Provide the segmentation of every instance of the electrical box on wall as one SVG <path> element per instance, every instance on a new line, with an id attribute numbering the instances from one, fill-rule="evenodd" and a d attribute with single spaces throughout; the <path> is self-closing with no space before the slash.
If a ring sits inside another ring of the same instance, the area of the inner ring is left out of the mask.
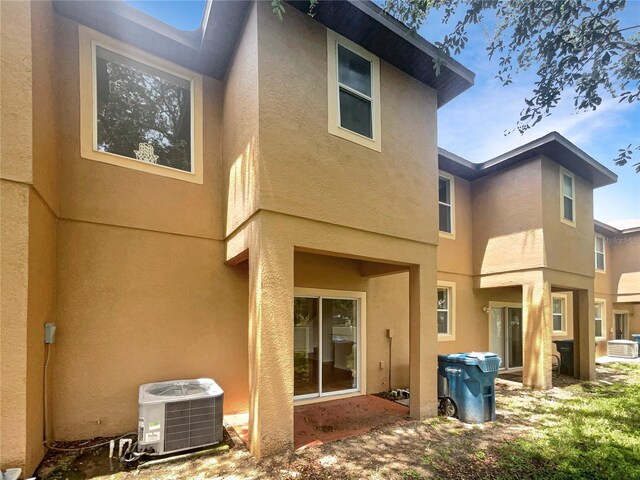
<path id="1" fill-rule="evenodd" d="M 45 344 L 53 344 L 55 339 L 56 326 L 55 323 L 49 322 L 51 323 L 45 323 Z"/>

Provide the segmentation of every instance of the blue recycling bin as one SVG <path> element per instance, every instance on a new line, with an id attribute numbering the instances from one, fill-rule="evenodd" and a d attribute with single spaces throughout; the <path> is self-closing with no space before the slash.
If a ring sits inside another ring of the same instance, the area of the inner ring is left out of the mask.
<path id="1" fill-rule="evenodd" d="M 495 381 L 501 361 L 499 356 L 490 352 L 473 352 L 443 355 L 438 355 L 438 396 L 444 406 L 453 402 L 457 416 L 463 423 L 482 423 L 495 420 Z"/>

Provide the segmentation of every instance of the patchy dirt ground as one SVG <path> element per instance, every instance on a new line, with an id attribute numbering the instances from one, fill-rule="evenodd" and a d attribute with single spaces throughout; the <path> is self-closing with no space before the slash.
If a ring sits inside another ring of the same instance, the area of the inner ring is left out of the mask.
<path id="1" fill-rule="evenodd" d="M 537 430 L 550 421 L 549 416 L 542 413 L 545 407 L 556 405 L 568 400 L 588 395 L 584 382 L 561 376 L 554 379 L 555 388 L 542 392 L 523 389 L 520 383 L 501 378 L 496 381 L 497 417 L 495 422 L 473 426 L 463 424 L 457 420 L 440 417 L 420 422 L 410 422 L 369 432 L 363 435 L 306 449 L 258 463 L 250 455 L 237 436 L 232 434 L 228 441 L 231 448 L 218 452 L 204 452 L 198 456 L 161 463 L 147 463 L 135 470 L 119 471 L 118 465 L 106 463 L 107 451 L 99 449 L 76 456 L 62 454 L 46 459 L 38 473 L 43 479 L 50 480 L 97 478 L 114 480 L 143 479 L 334 479 L 419 479 L 427 478 L 464 479 L 499 478 L 497 456 L 498 448 L 513 439 L 529 434 L 535 435 Z M 598 367 L 597 385 L 631 381 L 629 372 L 612 367 Z"/>

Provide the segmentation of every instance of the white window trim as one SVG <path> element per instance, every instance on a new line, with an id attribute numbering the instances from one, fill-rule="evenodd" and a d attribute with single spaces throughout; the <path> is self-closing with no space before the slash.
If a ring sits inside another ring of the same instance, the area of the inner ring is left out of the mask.
<path id="1" fill-rule="evenodd" d="M 437 280 L 437 288 L 448 288 L 450 293 L 449 298 L 449 334 L 442 334 L 438 333 L 438 342 L 455 341 L 456 339 L 456 283 L 442 280 Z M 436 290 L 436 323 L 437 321 L 437 292 Z"/>
<path id="2" fill-rule="evenodd" d="M 80 104 L 80 150 L 83 158 L 139 171 L 199 184 L 203 184 L 203 116 L 202 111 L 203 105 L 202 76 L 171 62 L 155 56 L 83 26 L 79 26 Z M 191 83 L 191 159 L 192 171 L 188 172 L 165 166 L 145 162 L 112 153 L 97 150 L 97 118 L 95 66 L 95 50 L 97 45 L 128 58 L 187 80 Z"/>
<path id="3" fill-rule="evenodd" d="M 606 271 L 606 239 L 604 236 L 596 234 L 594 242 L 594 254 L 595 270 L 596 272 L 605 273 Z M 598 253 L 603 253 L 602 254 L 603 258 L 603 267 L 601 270 L 597 266 L 597 261 Z M 602 252 L 598 252 L 597 247 L 597 241 L 598 237 L 602 239 L 602 244 L 603 250 Z"/>
<path id="4" fill-rule="evenodd" d="M 358 291 L 335 290 L 315 288 L 297 287 L 294 290 L 294 298 L 297 297 L 352 299 L 358 300 L 360 308 L 359 316 L 358 361 L 358 390 L 346 393 L 326 394 L 322 396 L 307 398 L 293 398 L 293 404 L 296 406 L 348 398 L 365 395 L 367 391 L 366 386 L 367 367 L 366 363 L 367 359 L 366 352 L 366 292 Z"/>
<path id="5" fill-rule="evenodd" d="M 614 309 L 612 312 L 611 330 L 613 334 L 611 338 L 615 338 L 615 331 L 616 323 L 615 318 L 616 314 L 625 315 L 625 319 L 626 319 L 624 327 L 623 334 L 624 339 L 628 339 L 630 334 L 629 329 L 629 320 L 631 313 L 629 310 L 624 310 Z"/>
<path id="6" fill-rule="evenodd" d="M 552 335 L 556 336 L 560 336 L 567 335 L 567 313 L 568 297 L 566 294 L 558 293 L 552 293 L 552 323 Z M 561 330 L 553 330 L 553 315 L 554 317 L 553 309 L 553 299 L 561 299 L 562 309 L 561 315 L 562 321 L 562 326 Z"/>
<path id="7" fill-rule="evenodd" d="M 576 227 L 576 196 L 575 179 L 575 175 L 567 170 L 560 168 L 560 174 L 559 178 L 560 182 L 560 216 L 561 222 L 572 227 Z M 573 222 L 565 218 L 564 203 L 564 186 L 563 177 L 565 175 L 571 178 L 572 186 L 572 197 L 570 197 L 572 201 L 572 214 Z"/>
<path id="8" fill-rule="evenodd" d="M 451 232 L 447 232 L 439 230 L 439 236 L 447 238 L 454 239 L 456 238 L 455 231 L 456 233 L 455 222 L 455 177 L 449 173 L 442 171 L 438 171 L 439 177 L 445 178 L 449 180 L 450 190 L 450 199 L 451 221 Z M 442 203 L 438 199 L 438 204 Z"/>
<path id="9" fill-rule="evenodd" d="M 380 63 L 379 58 L 355 43 L 327 28 L 327 62 L 328 68 L 327 72 L 328 82 L 328 133 L 334 135 L 379 152 L 381 151 L 381 119 L 380 96 Z M 373 139 L 365 136 L 349 130 L 340 125 L 338 75 L 338 45 L 341 45 L 372 63 L 372 73 L 371 97 L 372 103 L 372 129 Z"/>
<path id="10" fill-rule="evenodd" d="M 606 323 L 607 312 L 606 305 L 606 300 L 601 298 L 594 298 L 594 333 L 595 331 L 595 304 L 602 304 L 601 314 L 602 316 L 601 320 L 602 326 L 602 330 L 603 336 L 595 336 L 596 341 L 606 340 L 607 336 Z"/>

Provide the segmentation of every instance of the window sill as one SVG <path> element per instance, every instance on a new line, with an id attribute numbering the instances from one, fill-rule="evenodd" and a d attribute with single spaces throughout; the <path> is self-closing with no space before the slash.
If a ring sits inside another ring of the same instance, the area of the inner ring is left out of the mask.
<path id="1" fill-rule="evenodd" d="M 566 336 L 567 334 L 567 332 L 565 331 L 552 331 L 552 336 Z"/>
<path id="2" fill-rule="evenodd" d="M 438 334 L 438 341 L 440 342 L 455 341 L 455 335 L 445 334 Z"/>
<path id="3" fill-rule="evenodd" d="M 571 221 L 563 218 L 561 218 L 561 223 L 562 223 L 566 225 L 570 226 L 574 228 L 576 228 L 576 223 L 575 221 Z"/>
<path id="4" fill-rule="evenodd" d="M 595 341 L 598 342 L 606 341 L 607 340 L 606 337 L 595 337 Z"/>
<path id="5" fill-rule="evenodd" d="M 605 274 L 606 272 L 606 270 L 601 269 L 597 269 L 596 267 L 595 272 L 598 273 Z"/>
<path id="6" fill-rule="evenodd" d="M 443 231 L 439 231 L 439 236 L 445 238 L 455 240 L 455 233 L 451 233 Z"/>

